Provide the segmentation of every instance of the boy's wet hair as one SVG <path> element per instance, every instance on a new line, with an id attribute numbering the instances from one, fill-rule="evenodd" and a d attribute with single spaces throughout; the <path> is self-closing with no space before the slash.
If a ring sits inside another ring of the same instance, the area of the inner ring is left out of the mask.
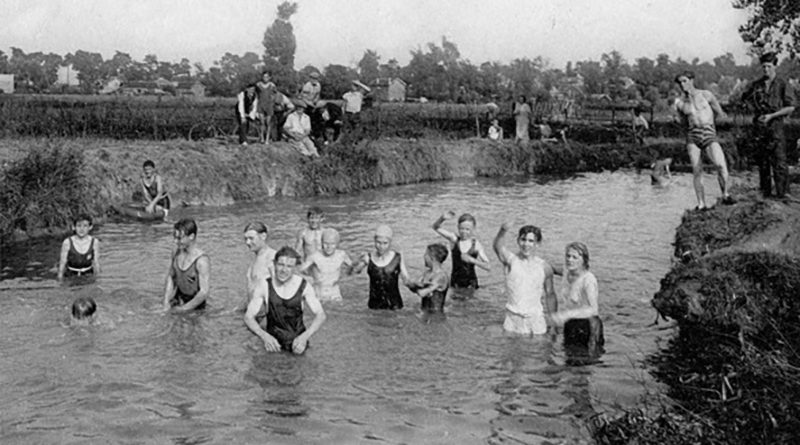
<path id="1" fill-rule="evenodd" d="M 296 263 L 300 263 L 300 256 L 298 252 L 293 248 L 288 246 L 284 246 L 279 249 L 275 255 L 274 260 L 276 264 L 280 258 L 285 257 L 294 258 Z"/>
<path id="2" fill-rule="evenodd" d="M 88 222 L 89 226 L 93 224 L 92 217 L 89 215 L 85 213 L 81 213 L 79 214 L 73 218 L 73 225 L 77 225 L 79 222 L 84 221 Z"/>
<path id="3" fill-rule="evenodd" d="M 174 230 L 178 231 L 182 233 L 187 236 L 196 235 L 198 228 L 196 223 L 193 219 L 189 218 L 183 218 L 174 224 Z"/>
<path id="4" fill-rule="evenodd" d="M 150 167 L 155 168 L 155 165 L 153 161 L 148 159 L 149 160 L 144 161 L 142 168 Z"/>
<path id="5" fill-rule="evenodd" d="M 589 269 L 589 254 L 588 247 L 584 243 L 578 242 L 571 242 L 566 246 L 565 251 L 565 256 L 570 250 L 574 250 L 579 253 L 583 260 L 585 269 Z"/>
<path id="6" fill-rule="evenodd" d="M 268 234 L 268 229 L 266 225 L 261 222 L 255 221 L 247 224 L 242 232 L 246 232 L 252 230 L 258 233 Z"/>
<path id="7" fill-rule="evenodd" d="M 476 220 L 473 215 L 472 215 L 468 213 L 463 213 L 458 219 L 458 224 L 460 224 L 463 222 L 467 221 L 471 222 L 475 227 L 476 225 Z"/>
<path id="8" fill-rule="evenodd" d="M 439 263 L 443 263 L 447 259 L 448 253 L 448 249 L 440 243 L 434 243 L 427 246 L 426 251 L 430 256 L 433 260 Z"/>
<path id="9" fill-rule="evenodd" d="M 307 218 L 318 215 L 318 216 L 322 216 L 324 213 L 322 209 L 317 206 L 313 206 L 308 209 L 307 214 Z"/>
<path id="10" fill-rule="evenodd" d="M 537 243 L 542 241 L 542 235 L 541 231 L 538 227 L 531 225 L 526 225 L 521 227 L 519 231 L 517 239 L 521 239 L 527 236 L 527 234 L 532 233 L 534 234 L 535 240 Z"/>
<path id="11" fill-rule="evenodd" d="M 80 320 L 91 317 L 95 313 L 96 309 L 96 303 L 92 298 L 88 297 L 80 297 L 74 301 L 71 310 L 73 318 Z"/>

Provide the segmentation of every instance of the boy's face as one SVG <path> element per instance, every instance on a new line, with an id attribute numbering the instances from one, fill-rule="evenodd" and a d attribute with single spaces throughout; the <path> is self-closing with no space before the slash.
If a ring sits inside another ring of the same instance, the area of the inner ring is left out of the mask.
<path id="1" fill-rule="evenodd" d="M 334 254 L 336 250 L 339 240 L 334 236 L 322 236 L 322 251 L 325 256 L 330 256 Z"/>
<path id="2" fill-rule="evenodd" d="M 474 226 L 471 221 L 463 221 L 458 224 L 458 229 L 460 239 L 470 239 Z"/>
<path id="3" fill-rule="evenodd" d="M 152 178 L 155 172 L 155 168 L 151 166 L 147 166 L 143 168 L 143 170 L 144 176 L 149 179 L 150 178 Z"/>
<path id="4" fill-rule="evenodd" d="M 271 79 L 269 74 L 268 73 L 264 73 L 262 76 L 262 82 L 264 83 L 268 83 L 270 80 Z"/>
<path id="5" fill-rule="evenodd" d="M 573 249 L 569 249 L 566 253 L 565 258 L 566 265 L 568 270 L 572 271 L 576 271 L 581 269 L 584 265 L 583 257 L 577 250 Z"/>
<path id="6" fill-rule="evenodd" d="M 81 220 L 76 222 L 73 226 L 74 231 L 78 237 L 84 237 L 88 235 L 92 228 L 92 224 L 85 220 Z"/>
<path id="7" fill-rule="evenodd" d="M 325 217 L 321 214 L 312 214 L 307 217 L 308 224 L 310 229 L 314 230 L 318 230 L 320 228 L 321 224 Z"/>
<path id="8" fill-rule="evenodd" d="M 536 237 L 534 233 L 527 233 L 517 239 L 522 255 L 526 257 L 530 256 L 534 254 L 537 246 L 538 246 L 538 242 L 536 241 Z"/>
<path id="9" fill-rule="evenodd" d="M 297 261 L 295 258 L 288 256 L 282 256 L 275 260 L 275 277 L 279 285 L 285 283 L 292 277 Z"/>
<path id="10" fill-rule="evenodd" d="M 380 236 L 376 236 L 374 239 L 375 248 L 377 253 L 382 256 L 384 254 L 389 250 L 391 243 L 391 239 L 386 237 Z"/>
<path id="11" fill-rule="evenodd" d="M 173 235 L 178 249 L 184 251 L 188 250 L 188 249 L 194 241 L 197 236 L 193 234 L 191 235 L 187 235 L 179 230 L 175 230 Z"/>

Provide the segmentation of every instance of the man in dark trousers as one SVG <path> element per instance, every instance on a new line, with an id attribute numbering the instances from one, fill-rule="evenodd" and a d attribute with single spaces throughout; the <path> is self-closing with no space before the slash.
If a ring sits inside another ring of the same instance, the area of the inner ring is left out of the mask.
<path id="1" fill-rule="evenodd" d="M 753 142 L 756 150 L 755 159 L 759 168 L 760 189 L 763 196 L 786 200 L 793 199 L 789 193 L 789 181 L 786 142 L 785 137 L 785 122 L 788 116 L 792 114 L 796 105 L 796 98 L 793 89 L 785 79 L 778 77 L 776 72 L 777 58 L 774 53 L 765 53 L 760 58 L 763 76 L 751 84 L 743 94 L 742 99 L 754 108 Z M 774 194 L 773 196 L 772 183 L 774 179 Z"/>

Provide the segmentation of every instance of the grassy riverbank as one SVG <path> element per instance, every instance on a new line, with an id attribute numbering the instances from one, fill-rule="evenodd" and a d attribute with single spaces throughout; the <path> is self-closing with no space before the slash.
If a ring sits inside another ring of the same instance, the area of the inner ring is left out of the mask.
<path id="1" fill-rule="evenodd" d="M 333 146 L 324 150 L 322 158 L 311 160 L 302 157 L 284 143 L 242 146 L 210 140 L 132 141 L 97 139 L 0 139 L 0 161 L 5 165 L 0 183 L 0 234 L 17 238 L 66 229 L 71 215 L 80 210 L 102 218 L 112 205 L 127 202 L 140 187 L 141 164 L 147 159 L 153 160 L 165 181 L 174 205 L 226 205 L 239 201 L 265 200 L 277 196 L 287 197 L 338 194 L 386 186 L 469 177 L 538 174 L 565 174 L 633 167 L 645 168 L 657 157 L 671 156 L 679 161 L 686 156 L 681 141 L 664 140 L 644 148 L 635 145 L 605 144 L 594 145 L 532 142 L 526 145 L 493 142 L 483 139 L 452 140 L 387 138 Z M 66 190 L 50 173 L 56 171 L 73 172 L 75 185 Z M 50 159 L 51 167 L 30 163 L 32 158 Z M 50 191 L 72 191 L 56 200 Z"/>
<path id="2" fill-rule="evenodd" d="M 718 206 L 706 212 L 686 212 L 677 231 L 675 245 L 676 265 L 662 281 L 660 289 L 652 303 L 663 317 L 678 320 L 679 334 L 651 361 L 657 377 L 668 385 L 672 405 L 650 415 L 630 414 L 599 427 L 597 436 L 600 443 L 790 444 L 800 441 L 800 332 L 800 233 L 800 204 L 761 199 L 753 190 L 744 194 L 735 206 Z"/>

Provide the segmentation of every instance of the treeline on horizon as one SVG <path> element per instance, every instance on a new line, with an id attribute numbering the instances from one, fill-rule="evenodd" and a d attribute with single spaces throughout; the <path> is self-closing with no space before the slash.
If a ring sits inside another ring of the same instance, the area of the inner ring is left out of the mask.
<path id="1" fill-rule="evenodd" d="M 95 94 L 111 79 L 116 77 L 125 83 L 165 79 L 169 81 L 200 81 L 205 87 L 207 97 L 230 97 L 236 95 L 243 86 L 255 82 L 264 68 L 271 70 L 280 89 L 290 94 L 296 92 L 310 71 L 320 71 L 323 98 L 338 98 L 350 88 L 350 81 L 357 79 L 369 85 L 378 78 L 400 78 L 408 84 L 408 96 L 443 102 L 468 102 L 505 101 L 523 94 L 530 100 L 547 101 L 555 87 L 560 91 L 573 85 L 578 75 L 582 78 L 580 87 L 570 92 L 572 97 L 606 93 L 614 100 L 646 100 L 653 104 L 673 93 L 675 75 L 688 70 L 695 73 L 697 86 L 713 89 L 715 93 L 724 96 L 732 93 L 738 81 L 757 78 L 760 73 L 756 58 L 746 65 L 738 65 L 732 54 L 726 53 L 709 61 L 673 59 L 667 54 L 658 54 L 655 58 L 639 57 L 631 63 L 617 50 L 602 54 L 599 59 L 568 62 L 563 69 L 551 66 L 542 56 L 517 58 L 509 63 L 485 62 L 477 65 L 462 57 L 455 42 L 442 38 L 441 44 L 432 43 L 411 52 L 410 62 L 402 67 L 395 58 L 384 62 L 376 51 L 367 48 L 356 67 L 335 64 L 319 67 L 308 65 L 299 70 L 294 68 L 294 57 L 297 44 L 290 19 L 298 10 L 298 4 L 286 1 L 279 5 L 275 21 L 266 29 L 262 43 L 266 51 L 260 56 L 252 51 L 241 55 L 227 53 L 207 68 L 184 57 L 178 62 L 160 61 L 155 54 L 146 55 L 140 62 L 121 50 L 106 60 L 99 53 L 81 50 L 65 55 L 38 52 L 26 53 L 21 48 L 11 48 L 10 56 L 0 50 L 0 73 L 15 74 L 15 90 L 20 93 L 72 93 Z M 79 86 L 56 85 L 58 68 L 70 65 L 78 74 Z M 779 66 L 779 73 L 795 72 L 799 65 L 795 58 L 785 58 Z"/>

